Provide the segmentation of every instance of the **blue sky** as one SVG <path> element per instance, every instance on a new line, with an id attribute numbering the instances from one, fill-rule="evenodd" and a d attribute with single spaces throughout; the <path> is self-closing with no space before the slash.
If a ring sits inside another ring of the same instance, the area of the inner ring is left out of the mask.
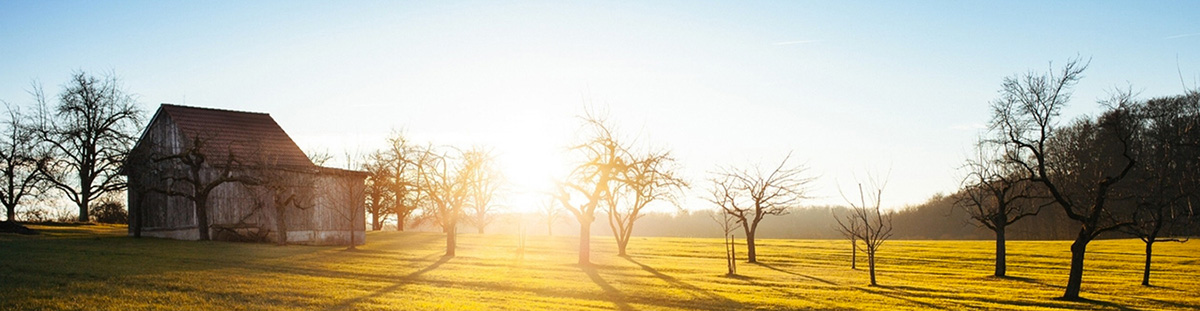
<path id="1" fill-rule="evenodd" d="M 838 186 L 848 189 L 868 172 L 890 173 L 884 201 L 890 207 L 919 203 L 935 193 L 953 191 L 961 175 L 957 170 L 989 116 L 987 108 L 1004 77 L 1059 64 L 1076 55 L 1093 60 L 1065 115 L 1073 117 L 1097 112 L 1096 100 L 1114 88 L 1131 86 L 1144 97 L 1177 94 L 1200 83 L 1200 3 L 1153 1 L 1123 2 L 1002 2 L 928 1 L 880 2 L 693 2 L 514 2 L 96 1 L 0 1 L 0 100 L 24 106 L 32 101 L 26 90 L 37 80 L 53 95 L 74 70 L 117 73 L 150 113 L 163 102 L 271 113 L 303 148 L 337 153 L 370 151 L 393 129 L 405 129 L 415 140 L 464 146 L 488 144 L 500 152 L 515 181 L 536 188 L 561 164 L 560 150 L 571 141 L 586 102 L 607 111 L 622 133 L 640 144 L 673 150 L 694 186 L 684 205 L 690 209 L 709 208 L 699 197 L 707 189 L 706 173 L 720 166 L 776 162 L 790 151 L 819 175 L 811 204 L 841 203 Z"/>

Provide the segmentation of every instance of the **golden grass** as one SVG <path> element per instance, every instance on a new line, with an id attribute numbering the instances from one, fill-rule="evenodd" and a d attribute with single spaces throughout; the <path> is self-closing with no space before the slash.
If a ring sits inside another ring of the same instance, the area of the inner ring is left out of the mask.
<path id="1" fill-rule="evenodd" d="M 739 263 L 740 276 L 726 277 L 720 239 L 662 238 L 633 238 L 629 258 L 617 257 L 610 237 L 594 237 L 593 266 L 575 265 L 575 237 L 529 237 L 524 255 L 517 253 L 515 236 L 461 234 L 458 258 L 442 258 L 444 239 L 439 233 L 368 232 L 368 244 L 353 252 L 339 247 L 286 246 L 128 238 L 121 226 L 32 226 L 44 234 L 39 236 L 0 235 L 0 309 L 133 310 L 137 309 L 232 310 L 314 309 L 318 310 L 459 309 L 618 309 L 629 310 L 686 309 L 819 309 L 834 310 L 975 309 L 998 310 L 1073 309 L 1200 309 L 1200 247 L 1195 243 L 1159 243 L 1151 287 L 1140 286 L 1142 243 L 1135 240 L 1096 241 L 1090 245 L 1083 294 L 1090 302 L 1059 301 L 1069 259 L 1068 242 L 1009 242 L 1009 278 L 990 278 L 993 244 L 989 241 L 889 241 L 880 252 L 878 287 L 867 286 L 866 269 L 850 270 L 846 241 L 806 240 L 760 240 L 760 264 Z"/>

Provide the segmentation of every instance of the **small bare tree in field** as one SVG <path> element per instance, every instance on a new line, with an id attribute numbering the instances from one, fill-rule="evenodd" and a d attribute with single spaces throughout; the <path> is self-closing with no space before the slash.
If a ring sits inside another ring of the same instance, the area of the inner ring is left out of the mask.
<path id="1" fill-rule="evenodd" d="M 852 212 L 845 215 L 837 215 L 835 212 L 834 216 L 836 220 L 837 217 L 844 217 L 845 221 L 838 229 L 841 234 L 849 240 L 852 247 L 851 258 L 851 268 L 855 270 L 857 269 L 857 254 L 859 250 L 858 243 L 858 233 L 862 228 L 862 223 Z"/>
<path id="2" fill-rule="evenodd" d="M 651 152 L 641 157 L 628 160 L 629 164 L 624 171 L 620 172 L 617 178 L 618 184 L 606 201 L 607 212 L 610 228 L 613 232 L 618 246 L 619 256 L 627 256 L 626 249 L 632 235 L 635 222 L 643 216 L 642 211 L 649 204 L 656 201 L 667 201 L 677 205 L 677 197 L 688 184 L 677 176 L 677 165 L 669 152 Z M 622 196 L 627 196 L 627 200 L 619 200 Z"/>
<path id="3" fill-rule="evenodd" d="M 719 226 L 722 229 L 727 267 L 727 275 L 736 275 L 736 241 L 733 234 L 739 227 L 737 219 L 732 215 L 723 211 L 710 211 L 709 215 Z"/>
<path id="4" fill-rule="evenodd" d="M 465 212 L 467 221 L 477 229 L 480 234 L 485 233 L 485 228 L 497 219 L 499 207 L 493 201 L 498 196 L 504 188 L 505 178 L 497 166 L 494 153 L 490 150 L 479 148 L 475 148 L 463 154 L 472 169 L 470 179 L 470 195 Z"/>
<path id="5" fill-rule="evenodd" d="M 565 216 L 563 208 L 559 207 L 557 202 L 552 196 L 539 204 L 538 212 L 542 222 L 546 226 L 547 232 L 547 236 L 553 236 L 553 228 L 556 223 L 563 220 Z"/>
<path id="6" fill-rule="evenodd" d="M 786 163 L 790 158 L 790 154 L 771 171 L 764 171 L 757 167 L 753 169 L 741 169 L 725 168 L 711 179 L 712 187 L 710 191 L 712 195 L 708 200 L 719 207 L 726 213 L 733 216 L 744 230 L 747 247 L 747 258 L 750 263 L 757 263 L 755 240 L 755 235 L 762 219 L 769 215 L 783 215 L 790 209 L 797 206 L 801 200 L 806 198 L 809 185 L 816 179 L 807 175 L 807 168 L 803 165 L 791 167 Z"/>
<path id="7" fill-rule="evenodd" d="M 563 206 L 575 216 L 580 225 L 578 264 L 583 265 L 590 265 L 590 228 L 595 219 L 595 211 L 613 194 L 612 189 L 617 181 L 618 175 L 628 167 L 627 158 L 627 148 L 619 142 L 603 119 L 588 115 L 583 117 L 585 134 L 584 142 L 569 148 L 578 155 L 576 166 L 565 179 L 558 182 L 554 196 Z M 574 200 L 577 196 L 581 200 Z"/>
<path id="8" fill-rule="evenodd" d="M 957 196 L 956 204 L 966 211 L 972 221 L 993 231 L 995 235 L 995 266 L 994 275 L 998 277 L 1006 277 L 1006 230 L 1008 226 L 1025 217 L 1037 215 L 1044 205 L 1034 202 L 1034 184 L 1022 176 L 1019 168 L 997 157 L 989 156 L 982 142 L 978 151 L 978 157 L 967 162 L 967 176 L 963 181 L 963 188 Z"/>
<path id="9" fill-rule="evenodd" d="M 883 185 L 874 185 L 875 191 L 869 194 L 865 193 L 861 184 L 859 186 L 860 201 L 856 204 L 850 199 L 844 197 L 851 206 L 850 214 L 846 216 L 846 220 L 835 218 L 843 232 L 848 232 L 862 242 L 868 257 L 868 266 L 870 277 L 870 285 L 877 286 L 876 275 L 876 254 L 882 244 L 892 236 L 892 212 L 882 212 L 880 199 L 882 194 Z"/>

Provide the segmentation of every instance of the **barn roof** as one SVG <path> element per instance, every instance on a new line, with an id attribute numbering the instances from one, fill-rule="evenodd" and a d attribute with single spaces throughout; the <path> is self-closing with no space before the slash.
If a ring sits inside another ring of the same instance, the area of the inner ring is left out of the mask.
<path id="1" fill-rule="evenodd" d="M 209 162 L 214 164 L 224 162 L 228 154 L 243 161 L 270 161 L 269 165 L 276 165 L 292 167 L 311 167 L 315 166 L 298 146 L 268 113 L 251 112 L 162 104 L 155 117 L 168 117 L 188 140 L 200 139 L 205 141 L 201 151 L 209 157 Z"/>

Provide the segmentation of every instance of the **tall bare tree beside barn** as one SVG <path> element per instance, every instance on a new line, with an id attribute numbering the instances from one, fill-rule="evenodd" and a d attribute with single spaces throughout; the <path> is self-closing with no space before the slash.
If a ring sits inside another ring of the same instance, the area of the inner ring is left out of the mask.
<path id="1" fill-rule="evenodd" d="M 248 163 L 252 159 L 242 159 L 230 152 L 223 155 L 207 154 L 210 149 L 205 147 L 216 134 L 205 137 L 193 137 L 185 143 L 181 152 L 172 154 L 160 155 L 151 154 L 153 161 L 165 164 L 167 168 L 161 171 L 165 187 L 151 190 L 171 196 L 177 196 L 185 198 L 193 203 L 198 232 L 200 240 L 210 240 L 209 207 L 209 195 L 221 185 L 228 183 L 240 183 L 250 185 L 257 185 L 262 183 L 261 179 L 250 171 Z M 206 168 L 216 168 L 215 173 L 206 172 Z M 218 160 L 211 163 L 210 158 Z"/>
<path id="2" fill-rule="evenodd" d="M 33 93 L 39 103 L 39 111 L 35 126 L 40 139 L 48 145 L 53 157 L 42 171 L 52 185 L 79 208 L 78 220 L 82 222 L 90 221 L 88 211 L 92 202 L 106 195 L 124 190 L 126 186 L 125 180 L 119 174 L 120 166 L 135 141 L 143 111 L 137 108 L 134 97 L 125 90 L 113 73 L 98 78 L 81 71 L 75 73 L 59 95 L 57 104 L 50 105 L 40 88 L 35 86 Z"/>
<path id="3" fill-rule="evenodd" d="M 369 155 L 362 167 L 363 170 L 369 173 L 366 179 L 365 198 L 365 209 L 371 218 L 370 220 L 371 230 L 376 231 L 381 230 L 383 226 L 383 220 L 389 216 L 395 214 L 394 210 L 396 203 L 390 191 L 392 187 L 390 184 L 392 180 L 390 167 L 391 165 L 385 155 L 382 151 L 378 151 Z"/>
<path id="4" fill-rule="evenodd" d="M 708 200 L 719 207 L 725 212 L 735 217 L 744 230 L 747 246 L 747 258 L 750 263 L 757 262 L 755 235 L 762 219 L 769 215 L 783 215 L 791 208 L 797 207 L 801 200 L 806 198 L 809 185 L 816 179 L 807 175 L 807 168 L 803 165 L 791 166 L 787 164 L 790 154 L 772 169 L 766 172 L 757 166 L 751 169 L 724 168 L 711 179 L 712 186 Z"/>

